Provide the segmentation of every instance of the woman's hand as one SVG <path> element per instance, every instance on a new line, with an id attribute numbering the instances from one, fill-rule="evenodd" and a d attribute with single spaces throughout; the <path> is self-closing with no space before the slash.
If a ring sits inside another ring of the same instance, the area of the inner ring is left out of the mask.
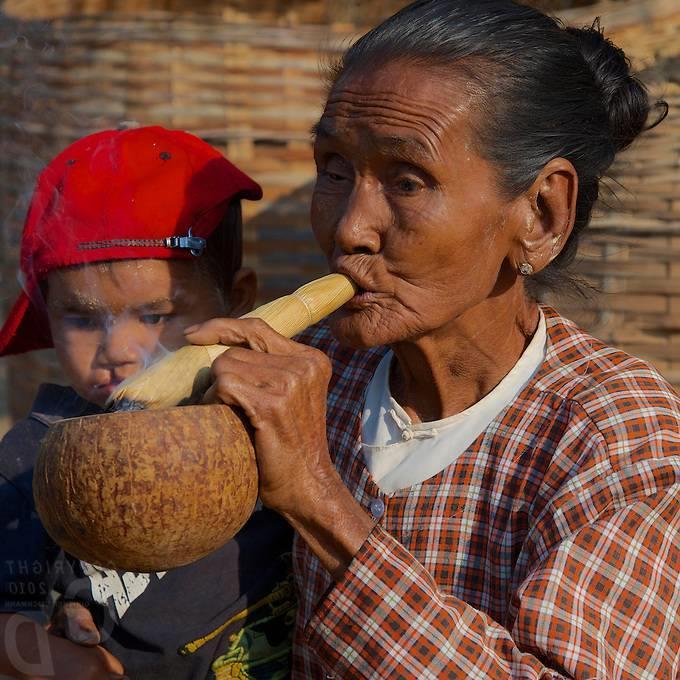
<path id="1" fill-rule="evenodd" d="M 195 344 L 218 344 L 237 345 L 217 358 L 213 364 L 214 385 L 206 393 L 206 402 L 217 401 L 242 408 L 254 429 L 254 440 L 260 477 L 260 497 L 264 504 L 282 514 L 303 536 L 333 574 L 342 572 L 372 529 L 372 522 L 345 488 L 329 457 L 326 432 L 326 400 L 331 371 L 330 361 L 322 352 L 287 339 L 274 331 L 263 321 L 256 319 L 215 319 L 190 330 L 186 339 Z"/>
<path id="2" fill-rule="evenodd" d="M 312 490 L 312 483 L 334 473 L 328 454 L 326 435 L 326 394 L 331 372 L 330 362 L 323 353 L 287 339 L 273 331 L 265 322 L 255 319 L 238 320 L 217 319 L 203 324 L 200 330 L 187 336 L 190 341 L 205 344 L 246 344 L 248 347 L 234 347 L 216 359 L 212 367 L 214 382 L 204 398 L 205 403 L 217 401 L 242 408 L 254 429 L 254 441 L 257 452 L 260 476 L 260 496 L 264 504 L 284 514 L 294 511 L 305 499 L 299 497 Z M 303 487 L 299 483 L 300 479 L 307 482 Z"/>

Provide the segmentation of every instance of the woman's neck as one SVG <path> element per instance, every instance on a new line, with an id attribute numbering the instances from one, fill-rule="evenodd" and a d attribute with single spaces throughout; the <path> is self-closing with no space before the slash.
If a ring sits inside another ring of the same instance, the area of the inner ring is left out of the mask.
<path id="1" fill-rule="evenodd" d="M 491 298 L 464 313 L 445 327 L 411 342 L 398 343 L 392 346 L 397 361 L 391 372 L 390 387 L 392 395 L 415 422 L 427 422 L 447 417 L 467 409 L 494 389 L 517 362 L 529 343 L 537 327 L 539 316 L 538 306 L 523 296 L 508 306 L 508 300 Z"/>

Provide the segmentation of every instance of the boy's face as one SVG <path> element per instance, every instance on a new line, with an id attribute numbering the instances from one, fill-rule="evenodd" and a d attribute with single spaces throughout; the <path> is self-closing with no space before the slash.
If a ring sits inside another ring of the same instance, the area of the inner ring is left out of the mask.
<path id="1" fill-rule="evenodd" d="M 57 356 L 71 385 L 81 397 L 102 407 L 119 383 L 146 366 L 166 350 L 174 350 L 186 343 L 183 332 L 190 325 L 228 313 L 221 293 L 208 274 L 199 271 L 194 262 L 174 260 L 147 260 L 116 261 L 57 270 L 48 275 L 47 311 Z"/>

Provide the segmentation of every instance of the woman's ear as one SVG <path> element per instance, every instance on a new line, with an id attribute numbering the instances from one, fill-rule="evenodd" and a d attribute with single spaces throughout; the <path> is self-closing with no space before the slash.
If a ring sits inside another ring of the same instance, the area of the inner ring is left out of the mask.
<path id="1" fill-rule="evenodd" d="M 255 272 L 247 267 L 239 269 L 235 274 L 232 281 L 231 288 L 228 294 L 228 314 L 233 317 L 237 317 L 252 311 L 255 301 L 257 293 L 257 278 Z"/>
<path id="2" fill-rule="evenodd" d="M 529 274 L 541 271 L 557 256 L 568 239 L 573 228 L 578 190 L 578 174 L 569 160 L 557 158 L 550 161 L 543 169 L 528 191 L 524 195 L 521 205 L 522 215 L 520 219 L 523 223 L 518 232 L 513 257 L 515 269 L 522 274 Z"/>

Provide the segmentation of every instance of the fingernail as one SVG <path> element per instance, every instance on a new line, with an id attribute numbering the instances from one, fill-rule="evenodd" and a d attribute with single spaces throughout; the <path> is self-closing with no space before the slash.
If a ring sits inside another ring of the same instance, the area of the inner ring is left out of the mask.
<path id="1" fill-rule="evenodd" d="M 95 643 L 99 642 L 99 637 L 94 632 L 86 630 L 80 629 L 76 629 L 71 635 L 72 640 L 80 644 Z"/>
<path id="2" fill-rule="evenodd" d="M 98 631 L 82 626 L 75 622 L 72 623 L 75 625 L 70 625 L 70 637 L 72 641 L 81 644 L 97 644 L 99 641 L 99 636 Z"/>
<path id="3" fill-rule="evenodd" d="M 189 327 L 184 330 L 184 334 L 187 335 L 195 332 L 199 329 L 200 325 L 196 324 Z"/>

